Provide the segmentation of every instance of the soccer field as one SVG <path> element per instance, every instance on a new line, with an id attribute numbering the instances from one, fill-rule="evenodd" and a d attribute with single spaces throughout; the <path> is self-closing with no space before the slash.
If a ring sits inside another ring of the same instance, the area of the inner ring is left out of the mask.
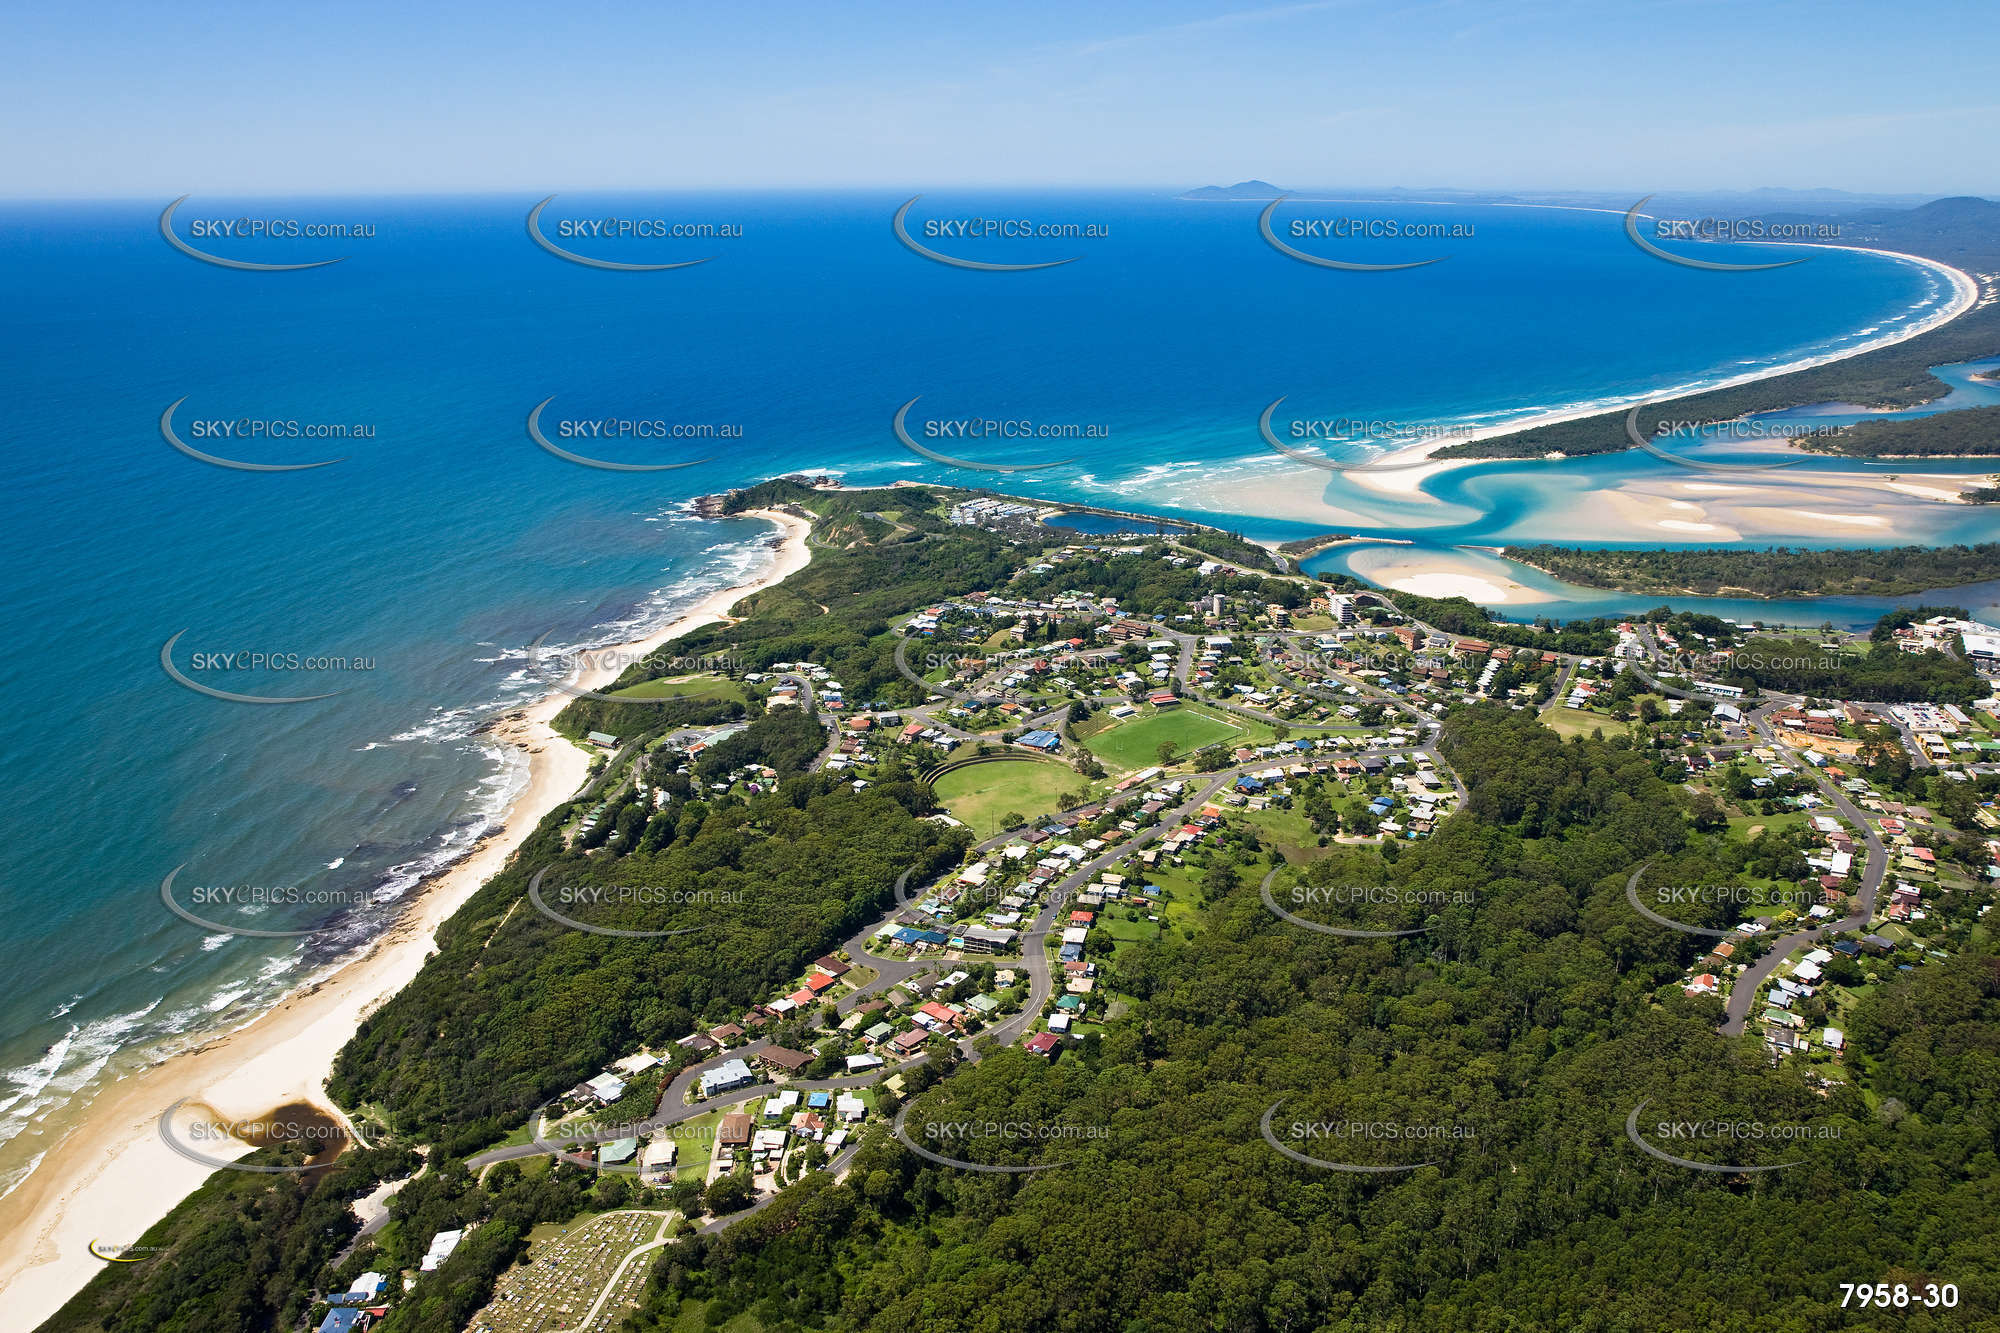
<path id="1" fill-rule="evenodd" d="M 1159 744 L 1170 741 L 1175 744 L 1177 756 L 1230 737 L 1247 735 L 1246 729 L 1197 708 L 1184 705 L 1169 710 L 1135 718 L 1089 738 L 1084 744 L 1107 764 L 1126 770 L 1139 770 L 1156 764 Z"/>

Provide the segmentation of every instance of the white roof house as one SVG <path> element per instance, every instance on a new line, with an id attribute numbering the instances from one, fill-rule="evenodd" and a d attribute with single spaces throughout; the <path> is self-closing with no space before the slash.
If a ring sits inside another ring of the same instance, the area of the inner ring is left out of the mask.
<path id="1" fill-rule="evenodd" d="M 434 1236 L 427 1253 L 420 1265 L 420 1270 L 426 1272 L 434 1271 L 451 1255 L 465 1234 L 463 1229 L 441 1231 Z"/>
<path id="2" fill-rule="evenodd" d="M 719 1091 L 725 1091 L 755 1082 L 755 1074 L 744 1060 L 738 1058 L 729 1060 L 703 1073 L 700 1080 L 702 1095 L 707 1096 Z"/>

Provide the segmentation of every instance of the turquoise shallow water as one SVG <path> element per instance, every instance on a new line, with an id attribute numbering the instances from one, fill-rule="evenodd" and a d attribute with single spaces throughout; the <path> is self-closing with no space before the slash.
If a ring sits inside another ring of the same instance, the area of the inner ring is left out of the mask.
<path id="1" fill-rule="evenodd" d="M 1371 557 L 1411 558 L 1425 552 L 1444 553 L 1455 567 L 1474 577 L 1519 583 L 1541 595 L 1544 600 L 1491 606 L 1491 610 L 1503 618 L 1527 622 L 1543 616 L 1557 621 L 1638 614 L 1664 604 L 1703 611 L 1740 623 L 1815 629 L 1829 622 L 1842 629 L 1868 628 L 1895 606 L 1923 604 L 1964 606 L 1977 619 L 2000 622 L 2000 579 L 1896 597 L 1844 596 L 1790 599 L 1646 596 L 1582 587 L 1491 552 L 1453 548 L 1365 543 L 1338 547 L 1306 561 L 1309 572 L 1340 572 L 1368 579 Z"/>
<path id="2" fill-rule="evenodd" d="M 1843 252 L 1725 285 L 1636 253 L 1605 215 L 1470 208 L 1437 212 L 1477 228 L 1442 264 L 1385 276 L 1329 273 L 1277 256 L 1255 235 L 1255 210 L 1137 194 L 925 195 L 915 218 L 1029 217 L 1108 227 L 1098 239 L 954 242 L 963 256 L 1000 263 L 1078 256 L 1076 264 L 1024 274 L 969 272 L 913 256 L 888 231 L 900 194 L 562 196 L 547 221 L 615 215 L 735 224 L 740 237 L 575 241 L 598 256 L 637 263 L 715 257 L 672 273 L 613 273 L 560 261 L 529 244 L 522 223 L 533 198 L 188 201 L 180 221 L 251 213 L 370 222 L 370 238 L 207 242 L 212 250 L 259 263 L 345 258 L 330 268 L 273 274 L 220 270 L 175 253 L 157 234 L 160 201 L 0 209 L 0 346 L 11 391 L 10 448 L 0 455 L 0 578 L 22 642 L 1 660 L 0 769 L 9 778 L 0 967 L 0 1189 L 32 1155 L 41 1121 L 119 1067 L 253 1013 L 311 967 L 377 930 L 412 883 L 468 846 L 519 780 L 477 729 L 539 688 L 524 668 L 525 646 L 622 639 L 757 567 L 764 525 L 693 519 L 689 497 L 800 468 L 870 484 L 906 478 L 993 484 L 996 474 L 942 467 L 899 446 L 889 420 L 912 397 L 912 430 L 987 419 L 1103 429 L 1082 448 L 1043 433 L 921 437 L 975 463 L 1078 458 L 1004 483 L 1054 498 L 1208 518 L 1264 536 L 1299 536 L 1307 525 L 1211 508 L 1224 478 L 1279 463 L 1257 445 L 1255 414 L 1281 394 L 1309 414 L 1445 424 L 1492 423 L 1830 353 L 1936 307 L 1942 285 L 1909 265 Z M 304 886 L 363 906 L 268 908 L 260 928 L 334 927 L 310 947 L 205 934 L 160 908 L 160 877 L 182 862 L 203 882 Z M 1483 517 L 1443 539 L 1496 540 L 1560 519 L 1564 486 L 1525 471 L 1478 469 L 1448 481 Z M 675 472 L 619 473 L 564 463 L 527 438 L 526 414 L 547 399 L 546 424 L 622 421 L 706 431 L 560 435 L 557 442 L 608 461 L 693 463 Z M 338 695 L 284 708 L 229 704 L 178 686 L 160 668 L 161 645 L 185 630 L 173 660 L 205 683 L 243 693 Z M 193 669 L 197 652 L 366 658 L 368 670 Z M 158 421 L 176 400 L 175 430 L 197 448 L 257 463 L 344 460 L 310 472 L 252 473 L 208 467 L 169 448 Z M 196 423 L 248 419 L 359 427 L 344 439 L 195 436 Z M 1429 242 L 1360 242 L 1369 261 L 1417 257 Z M 1646 467 L 1626 454 L 1590 468 Z"/>

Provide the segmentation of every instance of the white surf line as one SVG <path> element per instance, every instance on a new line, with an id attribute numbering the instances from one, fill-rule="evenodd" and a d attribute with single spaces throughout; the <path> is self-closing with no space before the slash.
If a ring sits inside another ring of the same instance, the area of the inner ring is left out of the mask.
<path id="1" fill-rule="evenodd" d="M 1449 445 L 1473 442 L 1617 412 L 1650 401 L 1662 402 L 1727 389 L 1816 368 L 1892 346 L 1931 331 L 1969 312 L 1980 300 L 1982 290 L 1978 279 L 1954 266 L 1927 257 L 1873 247 L 1775 241 L 1747 241 L 1740 244 L 1842 250 L 1873 255 L 1926 268 L 1943 277 L 1953 288 L 1953 298 L 1916 323 L 1852 347 L 1744 373 L 1713 382 L 1688 381 L 1678 385 L 1571 406 L 1544 414 L 1439 436 L 1381 456 L 1376 464 L 1422 458 Z M 1467 206 L 1588 212 L 1624 216 L 1625 210 L 1559 204 L 1452 201 L 1395 201 L 1339 197 L 1303 200 L 1307 202 L 1390 204 L 1410 202 L 1431 206 Z M 1533 461 L 1521 459 L 1455 459 L 1438 461 L 1439 468 L 1485 463 Z M 1418 489 L 1429 473 L 1410 476 L 1411 486 L 1394 488 L 1399 492 Z M 1267 455 L 1248 452 L 1231 461 L 1236 463 L 1261 461 Z M 1374 482 L 1363 482 L 1371 491 L 1388 489 Z"/>
<path id="2" fill-rule="evenodd" d="M 1710 384 L 1698 381 L 1561 410 L 1541 416 L 1439 437 L 1384 456 L 1376 462 L 1385 463 L 1405 455 L 1428 458 L 1430 453 L 1452 444 L 1468 443 L 1611 413 L 1650 402 L 1664 404 L 1678 398 L 1720 391 L 1821 367 L 1904 342 L 1929 332 L 1969 312 L 1978 302 L 1982 288 L 1975 278 L 1953 266 L 1926 257 L 1868 247 L 1823 245 L 1817 248 L 1846 250 L 1874 255 L 1931 269 L 1950 282 L 1954 297 L 1922 320 L 1854 347 L 1737 375 Z M 1521 463 L 1530 459 L 1440 459 L 1439 468 L 1482 463 Z M 1375 483 L 1366 483 L 1370 489 L 1380 489 Z"/>

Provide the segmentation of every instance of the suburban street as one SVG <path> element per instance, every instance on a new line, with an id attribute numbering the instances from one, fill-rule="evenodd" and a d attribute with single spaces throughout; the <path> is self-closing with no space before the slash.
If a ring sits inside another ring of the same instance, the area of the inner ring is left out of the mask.
<path id="1" fill-rule="evenodd" d="M 1773 942 L 1767 951 L 1735 980 L 1726 1005 L 1727 1019 L 1720 1030 L 1728 1037 L 1743 1034 L 1759 988 L 1791 952 L 1812 944 L 1825 935 L 1861 928 L 1871 919 L 1887 867 L 1887 852 L 1876 829 L 1841 789 L 1817 769 L 1802 763 L 1833 807 L 1857 829 L 1866 846 L 1866 862 L 1854 908 L 1842 918 L 1788 934 Z M 1767 743 L 1788 756 L 1794 753 L 1776 739 L 1769 724 L 1768 714 L 1791 704 L 1781 699 L 1761 705 L 1750 716 L 1754 726 Z"/>

